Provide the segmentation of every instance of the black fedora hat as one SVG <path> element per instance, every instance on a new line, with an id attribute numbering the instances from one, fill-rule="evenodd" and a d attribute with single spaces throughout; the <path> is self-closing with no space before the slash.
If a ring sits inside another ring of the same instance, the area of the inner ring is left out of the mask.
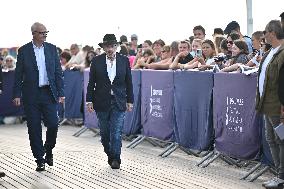
<path id="1" fill-rule="evenodd" d="M 103 38 L 103 42 L 98 44 L 99 46 L 103 48 L 104 45 L 108 45 L 119 44 L 119 43 L 116 39 L 115 35 L 113 34 L 106 34 Z"/>

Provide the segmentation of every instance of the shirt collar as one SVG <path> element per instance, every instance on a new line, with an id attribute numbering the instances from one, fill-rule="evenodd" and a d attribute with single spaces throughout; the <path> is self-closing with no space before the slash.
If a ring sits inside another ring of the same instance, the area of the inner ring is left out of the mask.
<path id="1" fill-rule="evenodd" d="M 33 48 L 39 48 L 39 49 L 44 47 L 44 43 L 39 47 L 37 47 L 34 43 L 32 39 Z"/>

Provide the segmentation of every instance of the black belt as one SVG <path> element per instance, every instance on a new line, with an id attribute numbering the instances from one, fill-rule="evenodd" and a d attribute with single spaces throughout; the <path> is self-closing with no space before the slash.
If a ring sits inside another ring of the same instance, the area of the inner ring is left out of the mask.
<path id="1" fill-rule="evenodd" d="M 40 86 L 39 89 L 49 89 L 51 87 L 48 85 L 42 85 L 44 86 Z"/>

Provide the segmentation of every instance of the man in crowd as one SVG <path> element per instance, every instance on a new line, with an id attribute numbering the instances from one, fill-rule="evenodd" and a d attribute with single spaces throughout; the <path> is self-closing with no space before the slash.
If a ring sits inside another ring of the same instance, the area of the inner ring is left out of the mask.
<path id="1" fill-rule="evenodd" d="M 182 66 L 183 67 L 185 67 L 183 66 L 194 59 L 190 53 L 190 44 L 186 41 L 181 41 L 178 46 L 179 52 L 175 57 L 173 61 L 169 66 L 169 69 L 178 69 Z"/>
<path id="2" fill-rule="evenodd" d="M 267 54 L 263 57 L 259 67 L 257 91 L 256 102 L 256 110 L 260 113 L 264 114 L 265 120 L 265 129 L 266 139 L 269 145 L 272 156 L 277 173 L 277 177 L 262 184 L 268 189 L 273 188 L 282 187 L 284 182 L 284 141 L 279 138 L 275 132 L 274 128 L 280 124 L 281 104 L 278 95 L 278 74 L 280 69 L 284 62 L 284 33 L 281 27 L 280 21 L 276 20 L 272 20 L 267 24 L 264 32 L 266 42 L 273 46 L 272 47 Z"/>
<path id="3" fill-rule="evenodd" d="M 78 45 L 76 44 L 72 44 L 70 48 L 71 54 L 72 55 L 71 58 L 65 66 L 66 68 L 78 70 L 81 69 L 81 68 L 84 64 L 85 58 L 82 52 L 80 52 L 80 49 Z"/>
<path id="4" fill-rule="evenodd" d="M 130 47 L 129 54 L 131 56 L 136 56 L 138 48 L 138 36 L 136 34 L 132 34 L 131 37 Z"/>
<path id="5" fill-rule="evenodd" d="M 241 31 L 240 30 L 240 26 L 237 21 L 233 21 L 229 23 L 226 27 L 224 31 L 224 34 L 230 35 L 232 33 L 236 33 L 240 35 L 240 39 L 242 39 L 246 41 L 248 47 L 249 53 L 252 53 L 253 52 L 252 45 L 252 41 L 250 37 L 242 35 Z"/>
<path id="6" fill-rule="evenodd" d="M 15 78 L 13 94 L 14 98 L 13 102 L 17 106 L 23 104 L 26 117 L 30 144 L 32 152 L 37 164 L 36 171 L 45 171 L 45 163 L 52 167 L 53 163 L 53 158 L 52 149 L 55 147 L 58 129 L 58 120 L 57 109 L 58 103 L 64 103 L 63 80 L 63 75 L 56 47 L 55 45 L 45 42 L 48 32 L 46 28 L 43 24 L 36 22 L 31 26 L 31 30 L 33 38 L 32 41 L 19 48 L 15 73 Z M 44 146 L 42 139 L 42 128 L 41 123 L 42 119 L 47 128 L 46 135 L 46 140 Z"/>
<path id="7" fill-rule="evenodd" d="M 106 34 L 103 39 L 103 42 L 98 44 L 104 49 L 105 53 L 102 54 L 93 58 L 90 70 L 89 82 L 87 88 L 86 101 L 88 111 L 92 113 L 95 109 L 99 123 L 101 139 L 104 148 L 104 152 L 108 155 L 108 163 L 112 169 L 119 169 L 121 162 L 121 151 L 122 141 L 121 137 L 125 115 L 125 111 L 131 111 L 133 107 L 133 91 L 131 71 L 128 57 L 122 55 L 116 52 L 118 43 L 114 34 Z"/>
<path id="8" fill-rule="evenodd" d="M 204 27 L 203 27 L 200 25 L 196 26 L 193 28 L 193 30 L 194 38 L 197 39 L 195 38 L 203 40 L 205 39 L 205 35 L 206 35 Z"/>

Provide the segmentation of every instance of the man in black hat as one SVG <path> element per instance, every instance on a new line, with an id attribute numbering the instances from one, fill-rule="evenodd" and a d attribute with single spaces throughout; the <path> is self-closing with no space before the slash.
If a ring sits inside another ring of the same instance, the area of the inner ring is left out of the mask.
<path id="1" fill-rule="evenodd" d="M 121 141 L 121 137 L 125 116 L 125 111 L 131 111 L 133 107 L 133 92 L 132 79 L 130 65 L 128 58 L 116 52 L 118 43 L 114 34 L 106 34 L 103 39 L 103 42 L 98 44 L 104 49 L 105 53 L 102 54 L 93 58 L 90 70 L 89 80 L 86 97 L 87 107 L 88 111 L 92 113 L 95 109 L 99 124 L 101 139 L 104 148 L 104 152 L 108 155 L 108 163 L 112 169 L 120 169 L 121 159 L 120 160 L 122 142 Z"/>
<path id="2" fill-rule="evenodd" d="M 241 39 L 244 39 L 247 44 L 249 52 L 250 53 L 252 53 L 253 49 L 252 48 L 252 41 L 250 37 L 245 35 L 246 36 L 242 35 L 242 34 L 240 30 L 240 26 L 238 22 L 234 21 L 233 21 L 229 23 L 226 27 L 224 31 L 225 32 L 223 33 L 228 35 L 234 32 L 235 33 L 239 34 Z"/>

